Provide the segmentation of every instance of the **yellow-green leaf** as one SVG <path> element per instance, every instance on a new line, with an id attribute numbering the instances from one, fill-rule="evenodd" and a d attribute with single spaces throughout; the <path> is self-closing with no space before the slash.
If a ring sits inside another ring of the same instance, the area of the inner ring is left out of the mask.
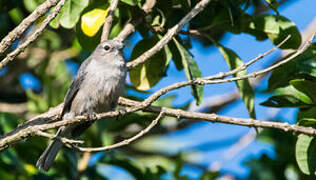
<path id="1" fill-rule="evenodd" d="M 241 97 L 248 111 L 251 118 L 256 118 L 254 104 L 254 92 L 252 88 L 248 79 L 244 79 L 242 80 L 236 81 L 236 84 L 239 91 Z M 235 69 L 243 65 L 242 61 L 236 53 L 232 50 L 221 45 L 217 43 L 216 45 L 223 56 L 226 62 L 231 70 Z M 234 75 L 235 77 L 242 76 L 247 74 L 247 73 L 246 69 L 235 74 Z"/>
<path id="2" fill-rule="evenodd" d="M 31 164 L 24 164 L 24 167 L 28 174 L 33 175 L 37 173 L 37 169 Z"/>
<path id="3" fill-rule="evenodd" d="M 99 30 L 100 28 L 104 23 L 108 10 L 109 9 L 103 10 L 105 9 L 94 9 L 90 11 L 89 11 L 82 16 L 81 19 L 81 28 L 84 33 L 85 34 L 90 37 L 94 36 Z"/>
<path id="4" fill-rule="evenodd" d="M 300 169 L 304 174 L 311 175 L 315 175 L 316 173 L 316 166 L 315 162 L 316 158 L 315 159 L 316 146 L 315 139 L 314 137 L 301 134 L 298 137 L 295 150 L 296 160 Z"/>
<path id="5" fill-rule="evenodd" d="M 161 50 L 144 63 L 132 69 L 129 74 L 133 86 L 139 90 L 148 90 L 160 81 L 162 77 L 166 76 L 166 72 L 170 59 L 170 55 L 168 55 L 166 49 L 165 51 Z M 150 38 L 141 40 L 141 41 L 137 43 L 132 52 L 131 59 L 134 59 L 138 57 L 145 52 L 151 47 L 157 43 L 159 39 L 156 37 L 152 37 Z"/>
<path id="6" fill-rule="evenodd" d="M 176 38 L 173 38 L 173 40 L 180 54 L 185 73 L 188 80 L 193 80 L 202 76 L 201 72 L 198 66 L 193 57 L 183 45 L 179 42 L 178 42 Z M 199 85 L 191 85 L 191 91 L 193 95 L 196 100 L 196 104 L 198 105 L 202 102 L 203 92 L 203 86 Z"/>

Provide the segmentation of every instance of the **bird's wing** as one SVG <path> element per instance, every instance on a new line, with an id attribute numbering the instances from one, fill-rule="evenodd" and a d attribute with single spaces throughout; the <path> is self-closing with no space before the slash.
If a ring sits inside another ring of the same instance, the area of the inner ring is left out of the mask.
<path id="1" fill-rule="evenodd" d="M 70 86 L 64 99 L 64 104 L 63 109 L 61 114 L 61 118 L 66 112 L 69 112 L 71 107 L 72 101 L 75 97 L 80 88 L 81 85 L 85 77 L 85 73 L 84 73 L 80 75 L 77 75 L 75 79 L 72 82 L 71 86 Z"/>
<path id="2" fill-rule="evenodd" d="M 81 65 L 76 76 L 72 82 L 71 86 L 70 86 L 64 99 L 64 104 L 63 109 L 61 114 L 61 118 L 67 112 L 69 112 L 71 107 L 72 102 L 79 90 L 82 83 L 85 78 L 86 74 L 85 70 L 92 59 L 93 58 L 89 58 L 85 60 Z"/>

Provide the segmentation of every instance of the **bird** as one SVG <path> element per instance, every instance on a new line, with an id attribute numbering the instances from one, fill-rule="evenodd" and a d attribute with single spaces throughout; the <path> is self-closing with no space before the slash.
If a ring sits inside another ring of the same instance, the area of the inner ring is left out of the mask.
<path id="1" fill-rule="evenodd" d="M 60 116 L 62 120 L 68 120 L 80 115 L 88 115 L 88 117 L 94 116 L 98 113 L 107 112 L 114 109 L 118 101 L 119 96 L 123 94 L 127 69 L 125 59 L 122 50 L 124 46 L 123 42 L 117 39 L 109 40 L 101 42 L 86 60 L 81 65 L 66 94 L 62 111 Z M 63 146 L 62 140 L 55 138 L 49 145 L 39 158 L 36 164 L 37 168 L 41 170 L 48 171 L 51 167 L 59 151 Z M 82 123 L 63 126 L 58 129 L 56 136 L 60 137 L 73 138 L 77 137 L 83 133 L 94 121 L 90 121 Z"/>

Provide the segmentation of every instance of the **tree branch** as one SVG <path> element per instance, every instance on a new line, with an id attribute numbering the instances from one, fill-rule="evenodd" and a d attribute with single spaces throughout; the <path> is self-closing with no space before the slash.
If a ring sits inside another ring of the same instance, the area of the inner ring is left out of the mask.
<path id="1" fill-rule="evenodd" d="M 110 6 L 108 10 L 107 16 L 105 20 L 105 22 L 103 28 L 101 39 L 101 43 L 103 41 L 108 40 L 108 39 L 110 32 L 111 28 L 113 19 L 114 19 L 114 12 L 118 4 L 118 1 L 120 0 L 112 0 Z"/>
<path id="2" fill-rule="evenodd" d="M 128 37 L 131 34 L 135 31 L 135 27 L 144 19 L 141 18 L 137 18 L 139 19 L 134 20 L 131 22 L 126 24 L 119 34 L 116 38 L 121 40 L 122 41 Z M 142 9 L 145 13 L 149 13 L 155 5 L 156 4 L 156 0 L 146 0 L 146 1 L 142 7 Z"/>
<path id="3" fill-rule="evenodd" d="M 308 135 L 315 136 L 316 134 L 316 129 L 309 127 L 287 124 L 289 123 L 276 122 L 262 121 L 254 119 L 246 118 L 236 118 L 211 114 L 195 112 L 190 112 L 179 109 L 175 109 L 171 108 L 155 106 L 149 106 L 142 110 L 148 112 L 158 113 L 162 110 L 166 116 L 174 117 L 179 118 L 185 118 L 189 119 L 209 121 L 209 122 L 218 123 L 232 124 L 251 127 L 255 127 L 270 128 L 282 130 L 286 132 L 291 132 L 300 133 Z M 136 106 L 141 105 L 141 102 L 139 102 L 123 98 L 120 98 L 119 104 L 126 106 Z"/>
<path id="4" fill-rule="evenodd" d="M 180 20 L 180 22 L 170 29 L 168 31 L 166 35 L 150 49 L 131 62 L 127 63 L 127 68 L 130 69 L 131 69 L 143 63 L 148 59 L 151 57 L 160 50 L 183 28 L 185 24 L 186 24 L 200 12 L 204 9 L 211 0 L 201 0 L 185 17 Z"/>
<path id="5" fill-rule="evenodd" d="M 164 114 L 163 110 L 159 112 L 159 114 L 156 119 L 155 119 L 151 122 L 149 126 L 148 126 L 144 129 L 138 133 L 134 136 L 128 139 L 126 139 L 118 143 L 116 143 L 112 145 L 101 147 L 88 148 L 84 147 L 80 147 L 76 145 L 74 145 L 74 148 L 77 150 L 85 152 L 97 152 L 104 151 L 116 148 L 127 145 L 143 136 L 147 133 L 157 124 Z"/>
<path id="6" fill-rule="evenodd" d="M 17 47 L 17 48 L 6 56 L 0 63 L 0 70 L 8 63 L 14 59 L 22 52 L 23 52 L 28 45 L 36 40 L 42 33 L 45 29 L 48 24 L 55 18 L 64 4 L 66 0 L 60 0 L 56 6 L 52 11 L 42 23 L 39 27 L 33 34 L 28 37 L 27 38 L 25 42 Z"/>
<path id="7" fill-rule="evenodd" d="M 31 25 L 40 17 L 44 15 L 50 8 L 56 5 L 59 0 L 47 0 L 39 6 L 27 17 L 15 28 L 4 38 L 2 40 L 0 43 L 0 55 L 6 51 L 12 44 L 16 39 L 20 38 L 20 37 L 29 27 Z"/>

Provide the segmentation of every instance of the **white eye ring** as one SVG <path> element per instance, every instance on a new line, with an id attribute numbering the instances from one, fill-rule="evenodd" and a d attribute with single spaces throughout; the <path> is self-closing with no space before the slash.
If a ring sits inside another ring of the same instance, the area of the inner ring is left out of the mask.
<path id="1" fill-rule="evenodd" d="M 109 51 L 110 50 L 110 46 L 109 45 L 105 45 L 104 48 L 104 50 Z"/>

